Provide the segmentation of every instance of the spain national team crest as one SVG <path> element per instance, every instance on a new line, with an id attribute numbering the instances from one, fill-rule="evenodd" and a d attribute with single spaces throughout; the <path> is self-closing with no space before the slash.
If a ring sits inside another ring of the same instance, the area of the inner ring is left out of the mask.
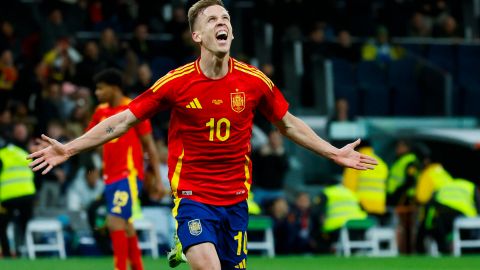
<path id="1" fill-rule="evenodd" d="M 188 222 L 188 224 L 189 230 L 191 235 L 197 236 L 201 234 L 202 232 L 202 227 L 201 223 L 199 219 L 195 219 Z"/>
<path id="2" fill-rule="evenodd" d="M 242 112 L 245 108 L 245 101 L 246 103 L 245 93 L 243 92 L 237 92 L 235 93 L 231 93 L 231 106 L 232 110 L 238 113 Z"/>

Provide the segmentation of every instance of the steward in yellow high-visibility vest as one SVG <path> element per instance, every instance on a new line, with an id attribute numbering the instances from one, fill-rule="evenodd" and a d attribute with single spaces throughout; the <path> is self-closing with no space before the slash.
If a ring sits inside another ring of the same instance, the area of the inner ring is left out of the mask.
<path id="1" fill-rule="evenodd" d="M 477 217 L 480 209 L 480 193 L 476 186 L 470 181 L 461 178 L 457 178 L 452 181 L 442 186 L 435 194 L 427 206 L 425 222 L 424 226 L 425 226 L 427 233 L 432 235 L 436 239 L 440 252 L 450 252 L 450 246 L 448 243 L 453 231 L 453 223 L 456 218 L 461 216 L 470 217 Z"/>
<path id="2" fill-rule="evenodd" d="M 0 239 L 3 256 L 8 257 L 12 255 L 6 233 L 9 222 L 15 218 L 18 222 L 18 227 L 21 236 L 24 234 L 28 220 L 32 217 L 33 211 L 33 203 L 35 191 L 34 176 L 32 170 L 28 167 L 29 162 L 26 158 L 28 154 L 24 149 L 13 144 L 10 144 L 0 149 Z M 18 218 L 13 216 L 18 211 Z"/>
<path id="3" fill-rule="evenodd" d="M 320 195 L 314 198 L 312 212 L 312 239 L 316 241 L 315 248 L 318 252 L 326 252 L 330 251 L 332 244 L 338 240 L 339 232 L 346 222 L 350 220 L 366 219 L 368 215 L 361 208 L 358 200 L 355 194 L 341 184 L 337 184 L 327 186 Z"/>
<path id="4" fill-rule="evenodd" d="M 25 157 L 29 154 L 20 147 L 10 144 L 5 147 L 0 149 L 0 160 L 2 163 L 2 168 L 0 172 L 0 202 L 7 201 L 7 200 L 23 196 L 31 195 L 35 194 L 34 175 L 28 164 L 30 163 Z"/>
<path id="5" fill-rule="evenodd" d="M 395 206 L 396 205 L 407 205 L 412 204 L 413 198 L 415 194 L 414 186 L 419 173 L 420 167 L 419 161 L 415 154 L 411 153 L 405 153 L 398 158 L 392 165 L 389 170 L 390 174 L 387 181 L 387 204 Z"/>
<path id="6" fill-rule="evenodd" d="M 440 163 L 430 163 L 423 169 L 418 178 L 416 188 L 415 187 L 416 194 L 416 198 L 417 202 L 421 204 L 425 204 L 432 198 L 433 194 L 445 185 L 449 183 L 453 180 L 452 176 L 448 173 Z"/>
<path id="7" fill-rule="evenodd" d="M 373 148 L 369 146 L 366 146 L 359 148 L 358 152 L 374 157 L 378 163 L 375 169 L 362 171 L 349 168 L 345 168 L 343 176 L 343 185 L 354 192 L 359 200 L 362 207 L 368 214 L 381 215 L 386 214 L 386 183 L 388 175 L 388 167 L 384 161 L 379 156 L 375 154 Z"/>

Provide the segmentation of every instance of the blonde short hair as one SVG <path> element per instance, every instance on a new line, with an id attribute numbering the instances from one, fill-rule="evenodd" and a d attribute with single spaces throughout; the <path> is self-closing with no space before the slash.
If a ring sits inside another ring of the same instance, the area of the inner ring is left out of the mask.
<path id="1" fill-rule="evenodd" d="M 224 7 L 223 1 L 221 0 L 200 0 L 191 6 L 188 11 L 188 19 L 189 23 L 190 31 L 193 32 L 194 25 L 197 18 L 200 13 L 205 9 L 211 6 L 218 5 Z"/>

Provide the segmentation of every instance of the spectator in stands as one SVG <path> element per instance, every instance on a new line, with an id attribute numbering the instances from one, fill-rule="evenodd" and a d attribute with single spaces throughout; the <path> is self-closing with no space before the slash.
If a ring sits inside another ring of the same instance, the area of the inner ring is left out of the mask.
<path id="1" fill-rule="evenodd" d="M 0 100 L 2 100 L 0 103 L 4 102 L 13 95 L 14 88 L 16 83 L 18 79 L 18 71 L 14 63 L 13 55 L 12 51 L 8 49 L 0 52 Z"/>
<path id="2" fill-rule="evenodd" d="M 143 23 L 140 23 L 135 27 L 133 37 L 130 41 L 130 47 L 136 55 L 140 62 L 148 61 L 154 54 L 154 49 L 152 43 L 148 39 L 149 34 L 149 30 L 147 25 Z"/>
<path id="3" fill-rule="evenodd" d="M 292 249 L 292 253 L 307 253 L 312 251 L 311 230 L 311 201 L 310 194 L 306 192 L 299 192 L 296 196 L 294 205 L 292 206 L 288 215 L 288 220 L 293 226 L 294 237 Z"/>
<path id="4" fill-rule="evenodd" d="M 360 202 L 362 208 L 370 215 L 378 218 L 380 223 L 384 223 L 388 222 L 386 214 L 387 214 L 386 201 L 386 183 L 388 176 L 388 167 L 385 161 L 375 153 L 374 149 L 368 140 L 364 139 L 359 146 L 358 150 L 360 153 L 372 156 L 379 162 L 375 169 L 361 172 L 348 169 L 345 169 L 343 175 L 343 182 L 344 186 L 352 191 L 356 195 Z"/>
<path id="5" fill-rule="evenodd" d="M 67 191 L 67 209 L 73 211 L 86 211 L 91 204 L 102 196 L 104 189 L 104 184 L 101 175 L 101 158 L 98 153 L 94 152 L 88 154 L 88 158 L 87 165 L 80 168 Z"/>
<path id="6" fill-rule="evenodd" d="M 16 60 L 20 55 L 21 43 L 19 38 L 17 37 L 13 23 L 7 20 L 2 20 L 4 21 L 0 21 L 0 51 L 3 51 L 8 49 L 12 51 L 13 55 Z"/>
<path id="7" fill-rule="evenodd" d="M 308 38 L 304 45 L 304 51 L 305 60 L 310 60 L 312 56 L 317 55 L 315 56 L 326 57 L 328 54 L 328 46 L 325 32 L 328 25 L 324 22 L 315 22 L 312 26 L 308 34 Z"/>
<path id="8" fill-rule="evenodd" d="M 458 27 L 458 24 L 456 20 L 453 16 L 448 15 L 440 21 L 438 23 L 435 27 L 433 33 L 434 37 L 445 38 L 462 38 L 463 36 Z"/>
<path id="9" fill-rule="evenodd" d="M 106 28 L 101 32 L 100 45 L 100 60 L 106 63 L 107 67 L 122 67 L 122 61 L 124 57 L 124 52 L 121 47 L 120 43 L 115 32 L 112 28 Z"/>
<path id="10" fill-rule="evenodd" d="M 37 180 L 40 186 L 38 196 L 38 206 L 44 210 L 50 208 L 59 208 L 64 206 L 63 196 L 62 191 L 62 187 L 66 184 L 69 165 L 70 167 L 70 161 L 56 168 L 50 172 L 44 175 L 38 175 Z M 68 139 L 65 136 L 65 132 L 63 124 L 56 120 L 53 120 L 48 123 L 46 132 L 47 136 L 51 136 L 59 141 L 65 142 Z"/>
<path id="11" fill-rule="evenodd" d="M 324 22 L 315 22 L 308 33 L 307 39 L 304 43 L 303 48 L 303 56 L 304 72 L 302 80 L 301 95 L 301 105 L 308 107 L 312 107 L 314 104 L 315 97 L 314 82 L 315 77 L 316 79 L 316 74 L 314 74 L 314 65 L 317 61 L 328 57 L 329 53 L 329 45 L 326 39 L 326 32 L 327 24 Z"/>
<path id="12" fill-rule="evenodd" d="M 36 96 L 35 103 L 35 110 L 34 112 L 38 120 L 38 124 L 36 127 L 36 133 L 43 133 L 47 128 L 48 123 L 53 120 L 57 120 L 62 118 L 61 113 L 61 96 L 61 83 L 51 80 L 49 80 L 45 87 L 41 91 L 41 95 Z"/>
<path id="13" fill-rule="evenodd" d="M 336 42 L 332 44 L 329 54 L 330 58 L 331 57 L 343 59 L 353 63 L 357 62 L 360 58 L 360 52 L 358 48 L 352 43 L 350 32 L 344 29 L 339 31 L 337 35 Z"/>
<path id="14" fill-rule="evenodd" d="M 275 242 L 275 250 L 276 254 L 288 254 L 292 252 L 293 243 L 295 238 L 296 232 L 292 223 L 288 220 L 288 216 L 290 209 L 290 207 L 287 201 L 284 197 L 278 197 L 270 202 L 266 209 L 268 214 L 272 217 L 273 221 L 273 230 Z"/>
<path id="15" fill-rule="evenodd" d="M 404 57 L 405 51 L 401 46 L 395 45 L 390 42 L 389 37 L 388 29 L 384 26 L 379 26 L 376 31 L 376 35 L 375 39 L 370 40 L 364 44 L 361 50 L 362 56 L 362 61 L 376 61 L 382 64 L 387 63 L 391 61 L 400 59 L 400 58 Z"/>
<path id="16" fill-rule="evenodd" d="M 173 7 L 172 14 L 172 20 L 166 24 L 166 31 L 171 34 L 174 35 L 174 39 L 176 39 L 181 36 L 177 34 L 184 32 L 184 30 L 189 28 L 187 14 L 186 15 L 186 10 L 183 6 L 179 5 Z"/>
<path id="17" fill-rule="evenodd" d="M 102 70 L 106 68 L 106 63 L 100 59 L 98 43 L 94 40 L 90 40 L 85 43 L 83 51 L 83 60 L 76 65 L 76 71 L 75 82 L 79 85 L 87 87 L 93 92 L 95 90 L 95 86 L 92 78 L 96 74 Z"/>
<path id="18" fill-rule="evenodd" d="M 40 12 L 37 4 L 32 4 L 32 13 L 34 18 L 36 22 L 39 26 L 41 30 L 40 45 L 40 52 L 44 53 L 53 48 L 58 40 L 69 36 L 70 32 L 63 20 L 63 14 L 61 9 L 55 7 L 50 10 L 49 9 L 47 21 L 44 17 Z"/>
<path id="19" fill-rule="evenodd" d="M 29 142 L 29 134 L 26 126 L 22 123 L 16 123 L 13 128 L 13 137 L 8 139 L 0 137 L 0 141 L 4 142 L 0 146 L 0 243 L 3 257 L 10 257 L 19 253 L 17 248 L 23 245 L 25 232 L 28 221 L 32 218 L 35 192 L 34 175 L 29 168 L 26 158 L 28 154 L 27 150 Z M 16 246 L 13 250 L 10 248 L 7 236 L 7 230 L 8 224 L 15 220 L 19 235 L 15 239 Z"/>
<path id="20" fill-rule="evenodd" d="M 285 196 L 284 189 L 284 181 L 285 175 L 289 168 L 288 157 L 285 152 L 282 137 L 278 130 L 272 130 L 269 134 L 269 139 L 268 144 L 264 145 L 260 150 L 252 153 L 252 161 L 255 165 L 252 173 L 253 185 L 252 189 L 255 194 L 255 199 L 261 206 L 276 198 Z"/>
<path id="21" fill-rule="evenodd" d="M 312 223 L 311 238 L 313 242 L 314 251 L 321 253 L 328 253 L 332 252 L 334 247 L 333 244 L 337 242 L 339 237 L 339 231 L 347 221 L 355 219 L 363 219 L 367 218 L 367 214 L 362 209 L 355 193 L 341 184 L 336 180 L 330 180 L 320 194 L 314 198 L 312 209 Z"/>
<path id="22" fill-rule="evenodd" d="M 81 61 L 82 57 L 80 53 L 71 45 L 67 37 L 62 37 L 57 40 L 54 48 L 50 50 L 43 56 L 42 63 L 42 67 L 46 69 L 45 72 L 49 78 L 57 81 L 72 80 L 75 75 L 75 65 Z"/>
<path id="23" fill-rule="evenodd" d="M 353 117 L 350 113 L 348 100 L 344 98 L 338 98 L 335 102 L 335 110 L 329 120 L 329 122 L 346 122 L 353 121 Z"/>
<path id="24" fill-rule="evenodd" d="M 425 15 L 420 12 L 415 12 L 412 16 L 411 18 L 409 27 L 408 31 L 408 35 L 412 37 L 431 37 L 432 35 L 432 20 Z"/>
<path id="25" fill-rule="evenodd" d="M 436 241 L 440 252 L 445 253 L 450 253 L 451 251 L 450 244 L 454 220 L 458 217 L 477 217 L 480 210 L 480 192 L 475 184 L 468 180 L 457 178 L 443 186 L 436 192 L 428 204 L 425 213 L 425 221 L 419 226 L 425 226 L 428 235 L 432 235 Z"/>
<path id="26" fill-rule="evenodd" d="M 0 141 L 2 141 L 11 136 L 11 133 L 13 129 L 13 125 L 12 114 L 11 109 L 6 105 L 8 104 L 1 104 L 0 102 Z"/>
<path id="27" fill-rule="evenodd" d="M 137 79 L 135 84 L 131 88 L 128 92 L 128 97 L 129 95 L 132 99 L 133 98 L 142 93 L 147 89 L 153 85 L 154 81 L 153 82 L 154 79 L 152 75 L 152 71 L 148 63 L 143 63 L 138 66 L 137 73 Z"/>

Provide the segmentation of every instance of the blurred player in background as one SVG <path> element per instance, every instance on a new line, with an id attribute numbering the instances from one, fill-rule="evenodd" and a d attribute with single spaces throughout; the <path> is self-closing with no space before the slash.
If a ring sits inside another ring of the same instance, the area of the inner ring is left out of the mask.
<path id="1" fill-rule="evenodd" d="M 177 222 L 177 234 L 192 269 L 246 269 L 248 211 L 246 202 L 251 183 L 250 142 L 254 112 L 258 110 L 279 129 L 282 134 L 296 143 L 343 166 L 363 170 L 375 168 L 376 160 L 355 151 L 354 147 L 359 144 L 359 140 L 339 149 L 320 138 L 305 123 L 288 112 L 288 104 L 279 90 L 264 74 L 254 67 L 240 62 L 230 57 L 230 48 L 233 36 L 229 14 L 220 0 L 202 0 L 195 3 L 188 12 L 189 21 L 193 40 L 200 46 L 201 56 L 198 60 L 169 72 L 141 95 L 132 101 L 127 109 L 101 122 L 82 136 L 66 144 L 62 144 L 46 136 L 41 137 L 51 145 L 28 156 L 35 159 L 31 164 L 35 172 L 42 169 L 44 173 L 81 151 L 105 143 L 122 135 L 138 123 L 165 109 L 171 109 L 168 143 L 170 184 L 175 200 L 173 212 Z M 177 248 L 177 254 L 181 254 L 181 250 Z"/>
<path id="2" fill-rule="evenodd" d="M 137 237 L 133 225 L 133 219 L 136 215 L 140 215 L 140 204 L 138 197 L 142 189 L 144 177 L 144 150 L 148 155 L 149 161 L 154 173 L 157 184 L 155 186 L 161 191 L 165 190 L 160 180 L 160 174 L 158 166 L 158 156 L 152 135 L 152 128 L 149 120 L 144 120 L 123 135 L 107 142 L 103 146 L 103 177 L 106 185 L 105 194 L 108 212 L 107 219 L 107 224 L 112 242 L 114 258 L 115 270 L 122 270 L 127 269 L 127 261 L 129 261 L 133 270 L 139 270 L 143 268 Z M 103 120 L 126 109 L 131 100 L 124 95 L 122 74 L 116 69 L 107 69 L 97 74 L 94 79 L 96 86 L 95 94 L 101 104 L 96 109 L 89 124 L 88 129 L 92 128 Z"/>

